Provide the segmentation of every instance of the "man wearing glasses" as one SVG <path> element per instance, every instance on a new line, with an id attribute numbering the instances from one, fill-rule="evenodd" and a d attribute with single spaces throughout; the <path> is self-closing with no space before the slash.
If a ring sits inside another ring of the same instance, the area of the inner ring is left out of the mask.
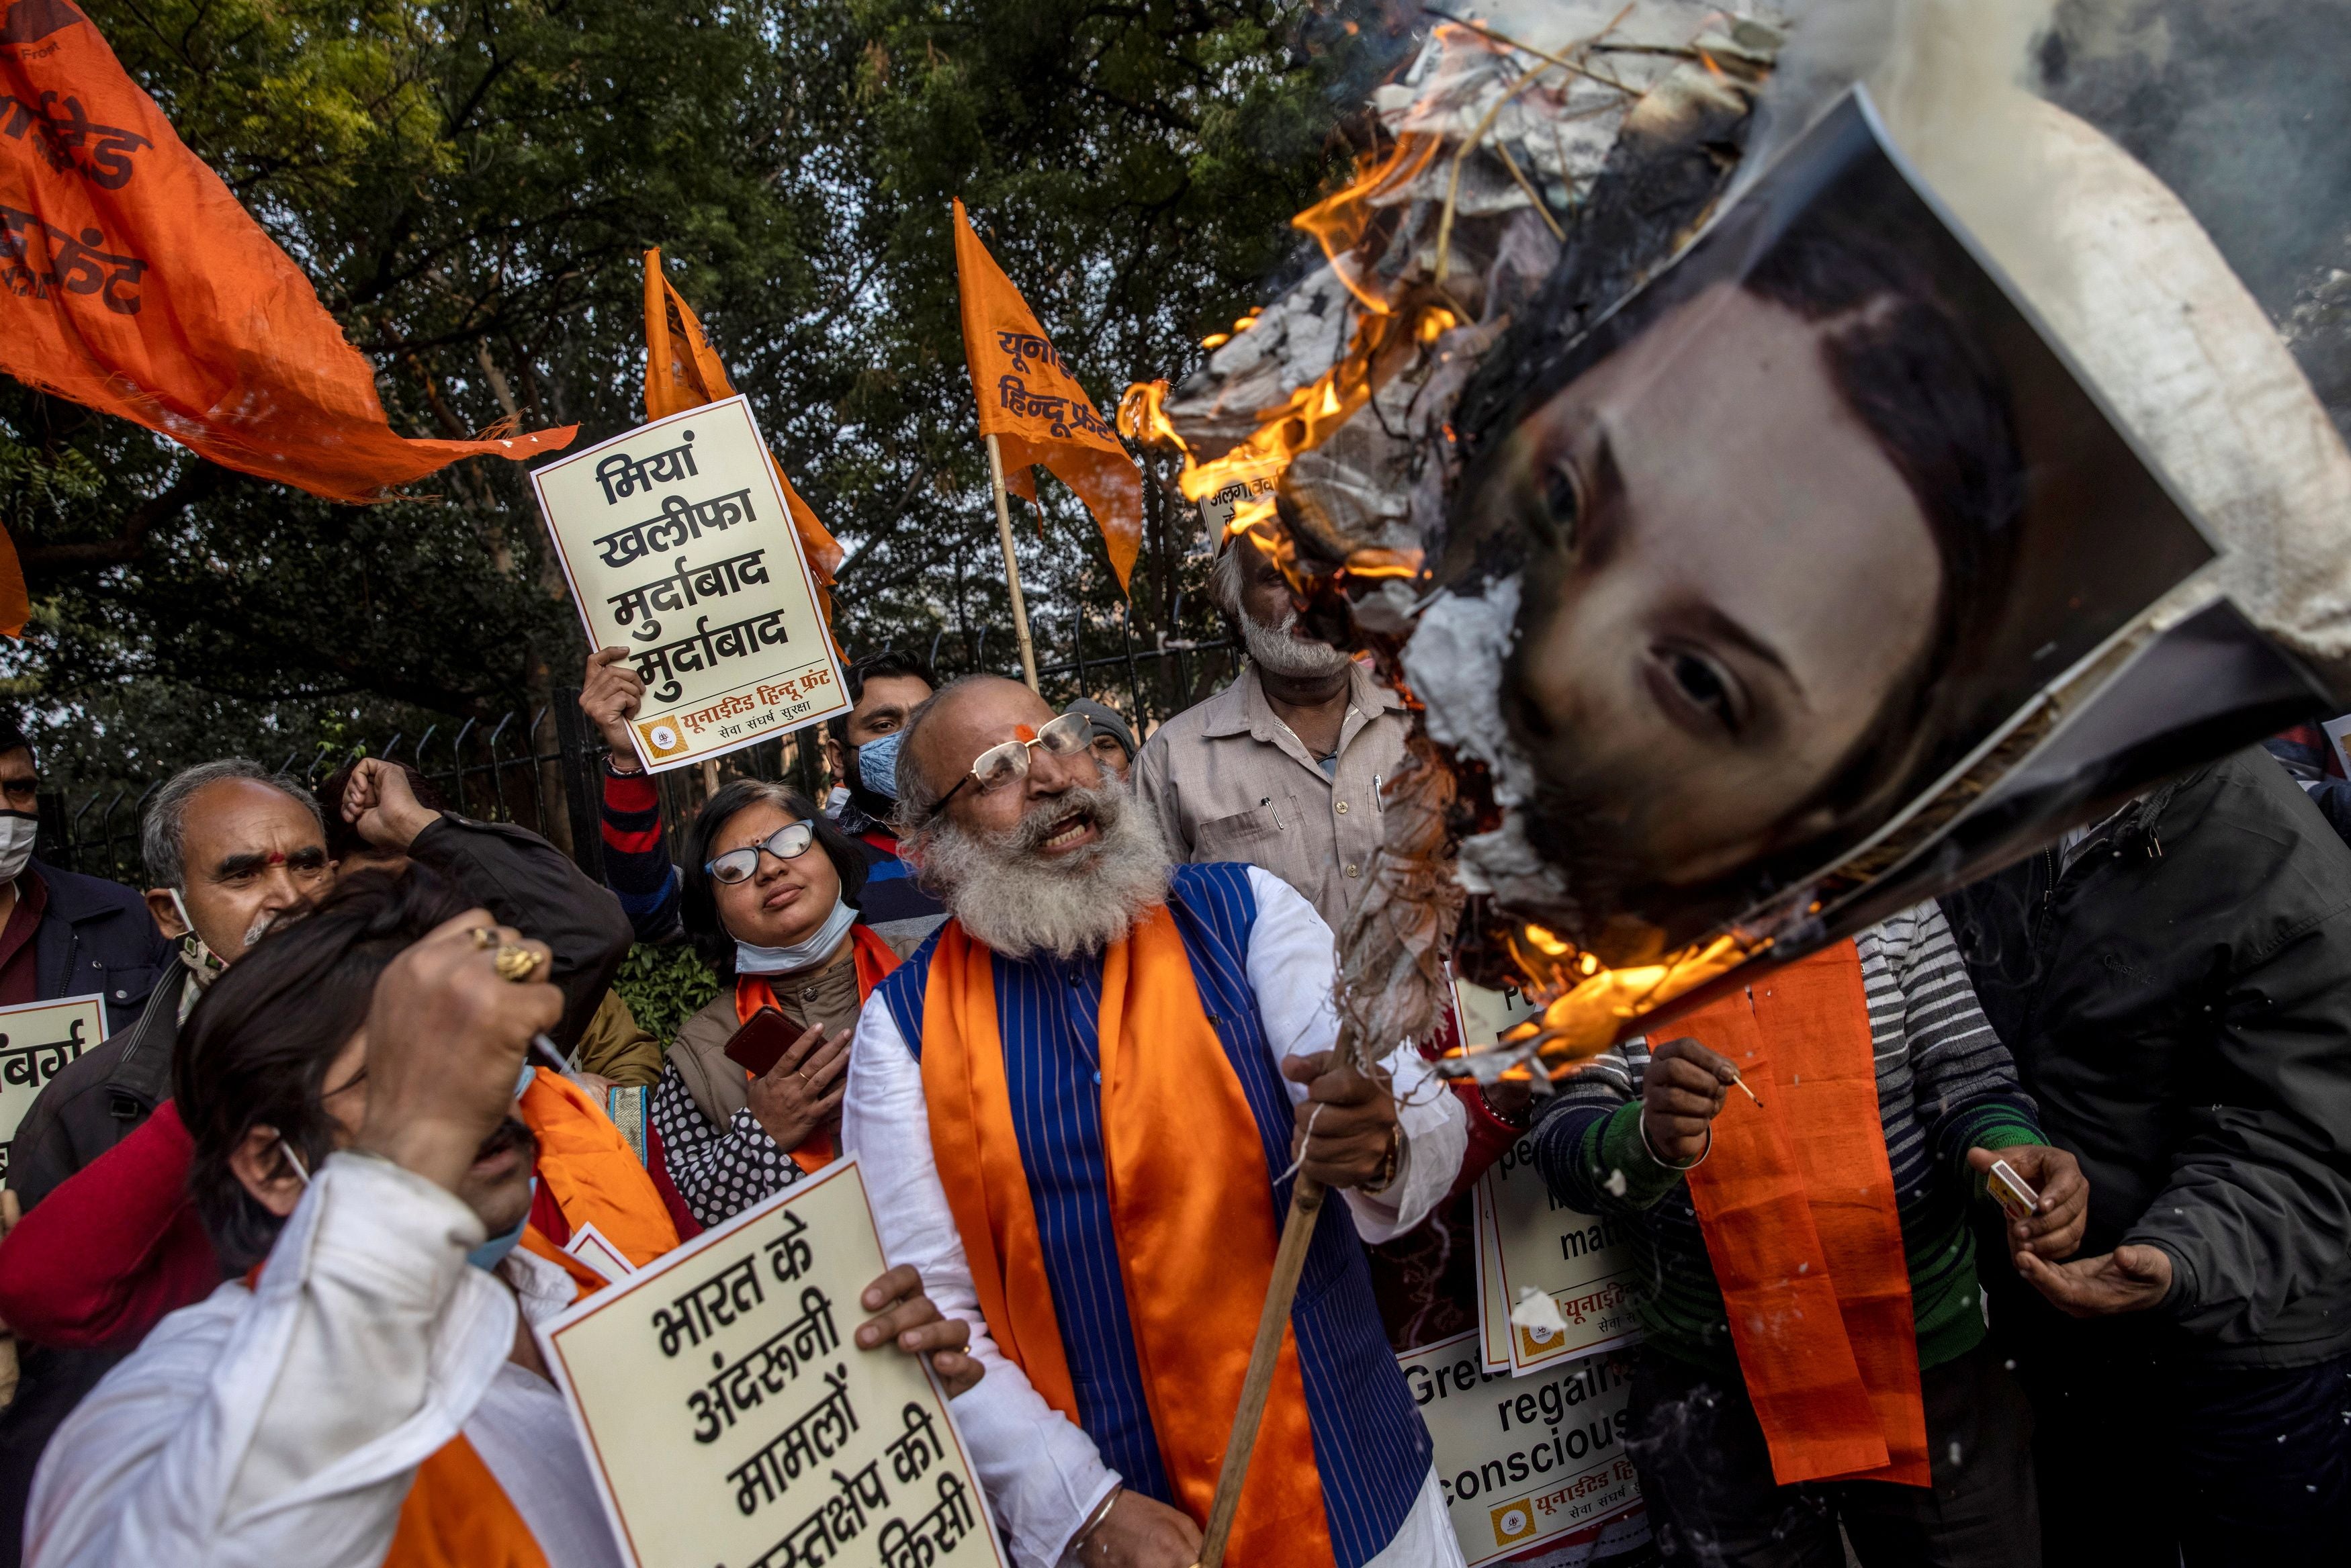
<path id="1" fill-rule="evenodd" d="M 986 1376 L 955 1406 L 987 1491 L 1021 1568 L 1184 1568 L 1196 1562 L 1296 1170 L 1344 1195 L 1322 1205 L 1228 1559 L 1262 1568 L 1444 1568 L 1462 1563 L 1431 1465 L 1430 1440 L 1386 1345 L 1361 1246 L 1413 1227 L 1454 1182 L 1465 1143 L 1462 1110 L 1409 1047 L 1391 1053 L 1372 1078 L 1333 1063 L 1332 936 L 1306 898 L 1265 870 L 1232 863 L 1174 867 L 1155 816 L 1096 759 L 1086 713 L 1058 716 L 1019 682 L 977 675 L 951 683 L 912 715 L 898 763 L 898 829 L 905 853 L 951 918 L 874 991 L 852 1045 L 842 1141 L 862 1161 L 889 1262 L 918 1268 L 940 1310 L 967 1321 Z"/>

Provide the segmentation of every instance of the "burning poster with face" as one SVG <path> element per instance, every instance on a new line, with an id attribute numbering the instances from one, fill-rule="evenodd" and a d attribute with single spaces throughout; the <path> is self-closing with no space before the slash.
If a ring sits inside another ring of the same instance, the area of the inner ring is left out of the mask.
<path id="1" fill-rule="evenodd" d="M 2023 852 L 2169 772 L 2251 740 L 2325 699 L 2313 676 L 2224 601 L 2180 614 L 2181 586 L 2210 576 L 2220 543 L 2041 311 L 1904 151 L 1862 86 L 1835 96 L 1753 168 L 1737 158 L 1783 35 L 1751 18 L 1680 46 L 1601 28 L 1574 50 L 1520 47 L 1474 26 L 1442 27 L 1407 79 L 1391 161 L 1333 202 L 1379 209 L 1323 240 L 1332 262 L 1184 387 L 1130 403 L 1131 425 L 1184 448 L 1186 493 L 1207 497 L 1241 466 L 1281 473 L 1275 496 L 1239 509 L 1228 527 L 1280 562 L 1318 630 L 1374 653 L 1418 705 L 1424 732 L 1390 801 L 1384 863 L 1342 941 L 1342 1019 L 1364 1041 L 1416 1033 L 1427 976 L 1449 955 L 1470 978 L 1527 990 L 1544 1012 L 1455 1065 L 1478 1075 L 1564 1072 L 1664 1006 L 1700 1001 L 1742 969 L 1788 961 Z M 1356 317 L 1317 348 L 1300 303 L 1320 288 Z"/>

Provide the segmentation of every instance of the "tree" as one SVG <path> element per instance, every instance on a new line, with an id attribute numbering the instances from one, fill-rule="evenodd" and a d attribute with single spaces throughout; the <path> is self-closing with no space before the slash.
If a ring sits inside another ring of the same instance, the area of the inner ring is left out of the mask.
<path id="1" fill-rule="evenodd" d="M 1286 221 L 1348 157 L 1327 95 L 1364 48 L 1348 26 L 1268 0 L 685 0 L 658 17 L 620 1 L 93 0 L 89 14 L 187 140 L 300 264 L 379 375 L 393 427 L 416 434 L 471 434 L 502 418 L 581 425 L 585 443 L 637 422 L 642 390 L 641 250 L 659 244 L 799 485 L 849 549 L 837 610 L 851 647 L 998 632 L 990 651 L 1009 652 L 1001 568 L 956 323 L 946 202 L 958 192 L 1105 410 L 1128 380 L 1188 370 L 1198 335 L 1226 327 L 1300 244 Z M 547 697 L 576 670 L 580 639 L 520 471 L 495 460 L 456 465 L 413 499 L 347 509 L 224 472 L 140 430 L 11 384 L 0 389 L 0 516 L 16 538 L 36 597 L 36 626 L 6 670 L 47 725 L 50 766 L 83 777 L 148 777 L 190 758 L 340 722 L 387 723 L 417 711 L 482 715 Z M 1024 532 L 1023 572 L 1050 634 L 1117 599 L 1092 522 L 1061 493 Z M 1135 625 L 1145 639 L 1167 622 L 1185 576 L 1188 509 L 1159 500 L 1136 587 Z"/>

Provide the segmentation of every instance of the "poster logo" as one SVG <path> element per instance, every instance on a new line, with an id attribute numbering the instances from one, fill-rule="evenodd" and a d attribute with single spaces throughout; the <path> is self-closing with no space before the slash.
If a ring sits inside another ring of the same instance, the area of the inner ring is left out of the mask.
<path id="1" fill-rule="evenodd" d="M 1524 1499 L 1492 1507 L 1489 1516 L 1497 1546 L 1504 1546 L 1532 1537 L 1538 1532 L 1533 1511 Z"/>
<path id="2" fill-rule="evenodd" d="M 640 732 L 653 758 L 657 760 L 684 749 L 687 740 L 674 724 L 664 720 L 640 726 Z"/>

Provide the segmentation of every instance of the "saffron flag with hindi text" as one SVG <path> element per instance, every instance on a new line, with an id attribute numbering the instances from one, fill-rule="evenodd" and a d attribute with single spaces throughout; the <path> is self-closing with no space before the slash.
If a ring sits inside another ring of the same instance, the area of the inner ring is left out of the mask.
<path id="1" fill-rule="evenodd" d="M 474 440 L 409 440 L 392 430 L 376 392 L 374 367 L 350 345 L 303 273 L 179 137 L 154 101 L 126 73 L 92 22 L 67 0 L 0 0 L 0 369 L 37 389 L 140 423 L 219 464 L 343 502 L 367 502 L 466 456 L 495 455 L 517 460 L 567 445 L 576 427 Z"/>
<path id="2" fill-rule="evenodd" d="M 737 394 L 694 312 L 668 282 L 658 248 L 646 251 L 644 296 L 647 346 L 645 416 L 648 422 Z M 794 527 L 819 586 L 820 607 L 830 623 L 829 590 L 844 558 L 843 551 L 802 498 L 770 452 L 769 460 L 786 500 Z"/>
<path id="3" fill-rule="evenodd" d="M 1036 503 L 1032 465 L 1042 465 L 1079 495 L 1099 525 L 1121 589 L 1125 592 L 1142 534 L 1142 487 L 1137 465 L 1047 338 L 1024 299 L 979 241 L 959 200 L 954 202 L 954 239 L 967 356 L 977 398 L 980 431 L 998 439 L 1007 489 Z"/>

